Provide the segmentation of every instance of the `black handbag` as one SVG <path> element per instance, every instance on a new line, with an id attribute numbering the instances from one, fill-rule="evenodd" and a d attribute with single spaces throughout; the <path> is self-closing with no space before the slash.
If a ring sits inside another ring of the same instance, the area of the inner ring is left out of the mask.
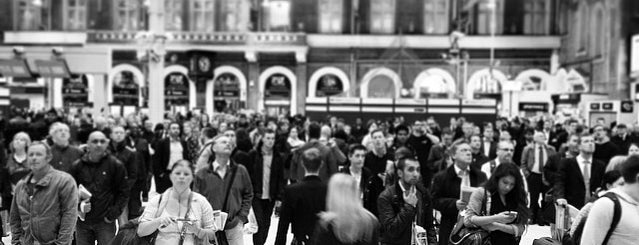
<path id="1" fill-rule="evenodd" d="M 141 237 L 137 235 L 137 232 L 139 224 L 140 223 L 138 219 L 132 219 L 127 223 L 119 228 L 119 231 L 110 244 L 115 245 L 154 245 L 156 239 L 159 232 L 157 229 L 149 235 Z M 160 194 L 160 197 L 158 203 L 158 209 L 155 214 L 156 218 L 160 213 L 161 215 L 160 205 L 164 194 Z"/>
<path id="2" fill-rule="evenodd" d="M 222 209 L 223 212 L 228 212 L 227 206 L 228 202 L 228 200 L 231 188 L 233 184 L 237 170 L 236 166 L 232 172 L 232 173 L 229 185 L 226 190 L 223 204 Z M 220 231 L 215 232 L 215 239 L 214 244 L 217 245 L 229 245 L 225 230 L 222 230 Z"/>
<path id="3" fill-rule="evenodd" d="M 455 245 L 491 245 L 490 238 L 489 239 L 490 232 L 479 227 L 469 227 L 464 225 L 464 217 L 462 214 L 458 214 L 457 222 L 451 232 L 449 239 L 449 243 Z M 482 210 L 480 215 L 484 216 L 488 214 L 487 199 L 490 199 L 490 196 L 488 196 L 486 191 L 484 188 L 484 199 L 482 202 Z"/>

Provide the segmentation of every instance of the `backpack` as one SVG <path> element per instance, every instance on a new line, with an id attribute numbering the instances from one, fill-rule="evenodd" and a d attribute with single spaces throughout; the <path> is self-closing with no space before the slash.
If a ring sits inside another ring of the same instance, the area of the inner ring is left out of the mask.
<path id="1" fill-rule="evenodd" d="M 606 234 L 605 238 L 602 244 L 607 244 L 612 234 L 616 228 L 620 221 L 621 215 L 621 205 L 619 200 L 616 194 L 611 192 L 608 192 L 601 197 L 606 197 L 612 200 L 614 204 L 614 209 L 613 218 L 609 229 Z M 582 237 L 584 227 L 588 217 L 584 217 L 577 226 L 574 232 L 572 237 L 565 238 L 563 243 L 564 245 L 581 244 L 581 235 Z"/>

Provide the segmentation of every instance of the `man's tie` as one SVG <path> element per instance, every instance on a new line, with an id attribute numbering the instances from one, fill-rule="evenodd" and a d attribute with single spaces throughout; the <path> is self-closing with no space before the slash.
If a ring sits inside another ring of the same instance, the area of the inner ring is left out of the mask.
<path id="1" fill-rule="evenodd" d="M 538 173 L 543 173 L 542 168 L 543 170 L 544 158 L 544 150 L 542 146 L 540 146 L 542 145 L 538 146 L 538 170 L 537 168 Z"/>
<path id="2" fill-rule="evenodd" d="M 468 170 L 462 170 L 460 171 L 462 178 L 461 186 L 463 187 L 470 187 L 471 185 L 470 181 L 469 172 Z"/>
<path id="3" fill-rule="evenodd" d="M 591 166 L 589 161 L 588 160 L 584 160 L 584 168 L 583 175 L 585 187 L 585 202 L 589 202 L 588 201 L 590 198 L 590 168 Z"/>

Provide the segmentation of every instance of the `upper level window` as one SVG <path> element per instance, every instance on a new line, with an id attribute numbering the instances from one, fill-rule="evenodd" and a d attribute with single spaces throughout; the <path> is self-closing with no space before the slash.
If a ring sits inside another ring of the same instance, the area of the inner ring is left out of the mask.
<path id="1" fill-rule="evenodd" d="M 343 0 L 319 0 L 319 27 L 320 33 L 341 33 L 343 28 L 343 11 L 344 7 L 343 4 Z"/>
<path id="2" fill-rule="evenodd" d="M 424 33 L 429 34 L 447 34 L 449 29 L 449 0 L 425 0 L 424 9 Z"/>
<path id="3" fill-rule="evenodd" d="M 589 22 L 589 11 L 587 3 L 580 3 L 579 10 L 576 14 L 575 29 L 575 35 L 574 37 L 576 41 L 577 47 L 577 55 L 583 55 L 587 53 L 588 34 Z"/>
<path id="4" fill-rule="evenodd" d="M 169 31 L 181 31 L 183 27 L 183 0 L 165 0 L 164 19 L 165 17 L 165 29 Z"/>
<path id="5" fill-rule="evenodd" d="M 604 8 L 602 4 L 597 4 L 594 8 L 592 16 L 593 16 L 592 28 L 595 28 L 590 31 L 591 35 L 592 45 L 592 55 L 602 55 L 604 52 L 605 41 L 605 37 L 610 34 L 606 35 L 607 31 L 610 33 L 609 30 L 604 30 L 605 22 L 604 12 Z"/>
<path id="6" fill-rule="evenodd" d="M 478 10 L 476 22 L 476 27 L 477 34 L 491 34 L 491 31 L 494 27 L 494 34 L 501 34 L 503 29 L 504 4 L 504 0 L 481 0 L 478 5 Z"/>
<path id="7" fill-rule="evenodd" d="M 67 14 L 63 15 L 64 21 L 64 30 L 85 30 L 87 26 L 87 0 L 68 0 L 64 2 Z"/>
<path id="8" fill-rule="evenodd" d="M 191 3 L 190 25 L 190 30 L 194 31 L 205 32 L 212 32 L 214 29 L 214 0 L 192 0 Z"/>
<path id="9" fill-rule="evenodd" d="M 50 0 L 17 0 L 14 11 L 14 30 L 50 30 Z"/>
<path id="10" fill-rule="evenodd" d="M 396 0 L 371 0 L 370 27 L 371 33 L 384 34 L 389 34 L 394 33 L 395 29 Z"/>
<path id="11" fill-rule="evenodd" d="M 266 31 L 287 31 L 291 30 L 291 20 L 290 16 L 291 6 L 291 2 L 288 0 L 275 0 L 267 2 L 264 9 L 266 14 Z"/>
<path id="12" fill-rule="evenodd" d="M 219 21 L 220 23 L 219 27 L 219 31 L 242 32 L 248 31 L 250 18 L 250 0 L 221 0 Z"/>
<path id="13" fill-rule="evenodd" d="M 540 35 L 544 35 L 548 34 L 550 23 L 550 2 L 547 0 L 525 0 L 524 5 L 524 33 L 527 34 Z"/>
<path id="14" fill-rule="evenodd" d="M 116 0 L 114 5 L 115 9 L 113 17 L 113 29 L 120 31 L 134 31 L 142 29 L 143 27 L 140 23 L 140 11 L 141 5 L 139 0 Z"/>

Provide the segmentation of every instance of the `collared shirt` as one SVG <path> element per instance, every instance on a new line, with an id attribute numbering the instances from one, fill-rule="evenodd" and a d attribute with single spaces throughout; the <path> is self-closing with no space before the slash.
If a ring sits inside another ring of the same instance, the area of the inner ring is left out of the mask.
<path id="1" fill-rule="evenodd" d="M 464 170 L 463 170 L 456 165 L 454 165 L 454 168 L 457 175 L 462 180 L 460 186 L 460 190 L 462 190 L 467 187 L 469 187 L 471 186 L 470 179 L 470 170 L 468 167 Z"/>
<path id="2" fill-rule="evenodd" d="M 183 160 L 183 150 L 184 150 L 180 141 L 179 140 L 173 141 L 175 140 L 171 140 L 170 143 L 170 151 L 169 162 L 167 166 L 167 170 L 170 170 L 177 161 Z"/>
<path id="3" fill-rule="evenodd" d="M 535 144 L 534 147 L 534 163 L 531 170 L 534 173 L 540 174 L 542 173 L 538 171 L 539 167 L 539 164 L 541 164 L 541 169 L 547 161 L 548 157 L 548 153 L 546 149 L 546 148 L 541 145 Z M 539 159 L 539 150 L 543 151 L 543 159 Z"/>
<path id="4" fill-rule="evenodd" d="M 273 155 L 272 153 L 270 154 L 263 154 L 263 166 L 262 187 L 262 194 L 261 198 L 264 199 L 270 199 L 270 178 Z"/>
<path id="5" fill-rule="evenodd" d="M 591 167 L 593 162 L 593 158 L 591 157 L 588 159 L 583 158 L 582 154 L 578 155 L 576 159 L 582 174 L 582 176 L 583 176 L 586 165 L 587 164 L 583 164 L 585 163 L 583 162 L 587 160 L 589 162 L 588 167 Z M 590 170 L 589 173 L 592 173 Z"/>
<path id="6" fill-rule="evenodd" d="M 492 161 L 490 161 L 483 164 L 481 168 L 481 171 L 486 174 L 487 178 L 491 178 L 489 177 L 493 174 L 492 173 L 501 163 L 499 159 L 500 158 L 496 158 Z M 490 165 L 494 163 L 494 167 Z"/>
<path id="7" fill-rule="evenodd" d="M 483 144 L 484 154 L 486 157 L 490 157 L 490 150 L 492 142 L 486 141 L 484 141 Z"/>
<path id="8" fill-rule="evenodd" d="M 215 160 L 212 165 L 213 165 L 213 169 L 223 180 L 228 169 L 228 165 L 230 162 L 224 165 L 221 164 L 216 161 L 218 160 Z"/>

